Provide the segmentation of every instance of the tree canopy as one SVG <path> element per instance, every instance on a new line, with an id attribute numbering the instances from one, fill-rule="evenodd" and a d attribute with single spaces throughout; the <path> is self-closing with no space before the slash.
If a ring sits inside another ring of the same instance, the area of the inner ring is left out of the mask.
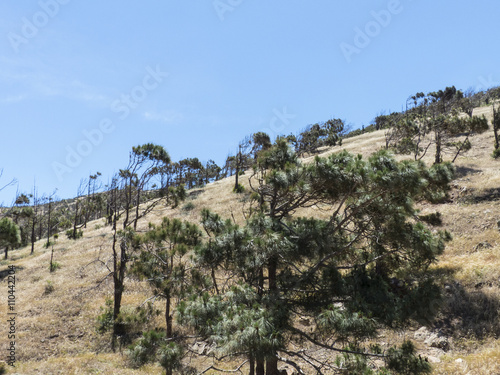
<path id="1" fill-rule="evenodd" d="M 429 304 L 439 297 L 438 291 L 425 271 L 442 251 L 447 237 L 445 233 L 433 234 L 416 216 L 415 201 L 443 196 L 454 171 L 448 163 L 427 169 L 423 163 L 410 161 L 398 162 L 386 151 L 380 151 L 368 159 L 342 152 L 323 158 L 317 157 L 313 164 L 303 165 L 285 141 L 281 140 L 270 149 L 260 154 L 252 176 L 253 206 L 246 224 L 242 227 L 224 220 L 214 213 L 205 210 L 202 223 L 210 239 L 197 251 L 198 263 L 223 273 L 233 282 L 193 296 L 179 305 L 179 320 L 215 343 L 217 355 L 246 355 L 251 363 L 251 374 L 276 375 L 278 360 L 293 364 L 295 358 L 302 359 L 313 370 L 322 373 L 328 369 L 361 366 L 368 372 L 367 357 L 382 357 L 386 362 L 386 367 L 398 373 L 408 371 L 410 364 L 416 373 L 428 372 L 428 364 L 416 355 L 410 344 L 383 353 L 364 344 L 381 327 L 399 327 L 414 319 L 427 317 Z M 303 351 L 291 349 L 294 341 L 299 348 L 304 341 L 339 354 L 336 362 L 307 358 Z M 293 215 L 298 209 L 314 205 L 329 209 L 330 218 L 325 220 Z M 296 322 L 301 319 L 311 319 L 313 332 L 305 331 Z"/>
<path id="2" fill-rule="evenodd" d="M 21 239 L 19 227 L 9 218 L 4 218 L 0 220 L 0 246 L 5 246 L 5 260 L 8 256 L 8 249 L 16 246 L 21 243 Z"/>

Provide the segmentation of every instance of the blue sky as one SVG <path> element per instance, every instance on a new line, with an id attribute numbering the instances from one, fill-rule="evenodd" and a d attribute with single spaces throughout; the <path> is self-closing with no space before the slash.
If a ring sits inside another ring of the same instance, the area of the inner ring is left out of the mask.
<path id="1" fill-rule="evenodd" d="M 11 204 L 16 192 L 31 192 L 35 179 L 39 194 L 54 192 L 61 198 L 75 196 L 81 178 L 100 170 L 104 182 L 117 170 L 126 166 L 131 146 L 153 142 L 164 146 L 175 161 L 189 156 L 221 163 L 243 137 L 257 131 L 265 131 L 271 135 L 296 133 L 309 124 L 339 117 L 355 128 L 368 125 L 378 113 L 400 110 L 408 96 L 418 91 L 429 92 L 453 85 L 461 89 L 481 89 L 500 84 L 500 51 L 498 47 L 500 3 L 492 0 L 471 2 L 411 0 L 368 1 L 296 0 L 253 1 L 247 0 L 140 1 L 120 0 L 95 1 L 69 0 L 13 0 L 0 2 L 0 108 L 2 141 L 0 150 L 1 186 L 14 177 L 19 183 L 0 192 L 0 203 Z"/>

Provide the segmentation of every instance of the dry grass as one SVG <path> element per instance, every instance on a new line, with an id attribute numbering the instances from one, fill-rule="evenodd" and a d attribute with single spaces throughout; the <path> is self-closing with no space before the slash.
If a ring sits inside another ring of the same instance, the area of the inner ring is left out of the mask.
<path id="1" fill-rule="evenodd" d="M 10 263 L 17 267 L 16 303 L 17 313 L 17 352 L 19 363 L 15 371 L 20 374 L 161 374 L 159 366 L 147 366 L 139 370 L 127 368 L 124 355 L 110 353 L 107 339 L 96 332 L 96 317 L 112 293 L 111 279 L 96 289 L 97 284 L 109 273 L 105 266 L 95 260 L 110 261 L 111 235 L 109 227 L 104 227 L 102 219 L 88 224 L 82 239 L 73 242 L 61 234 L 54 248 L 54 258 L 62 267 L 53 273 L 49 272 L 50 250 L 43 247 L 43 241 L 37 242 L 33 256 L 27 248 L 11 252 L 12 260 L 0 263 L 3 272 Z M 495 195 L 500 186 L 500 163 L 489 157 L 493 147 L 492 131 L 472 138 L 473 149 L 469 153 L 459 157 L 456 163 L 458 176 L 454 182 L 450 201 L 439 205 L 424 204 L 419 207 L 422 213 L 441 212 L 443 219 L 443 228 L 448 230 L 455 236 L 431 271 L 437 274 L 446 290 L 445 310 L 454 316 L 442 316 L 439 323 L 449 329 L 453 338 L 451 351 L 447 354 L 441 353 L 441 363 L 435 364 L 435 374 L 500 374 L 500 235 L 497 225 L 500 215 L 500 196 Z M 164 215 L 199 223 L 201 208 L 208 208 L 239 223 L 245 222 L 242 207 L 249 191 L 248 172 L 240 179 L 247 193 L 233 194 L 234 177 L 210 184 L 203 188 L 190 191 L 188 200 L 195 207 L 188 211 L 182 209 L 184 203 L 174 210 L 166 206 L 160 206 L 139 224 L 139 230 L 145 231 L 149 221 L 159 223 Z M 322 156 L 344 149 L 367 156 L 385 145 L 384 130 L 346 139 L 343 145 L 323 152 Z M 128 279 L 123 304 L 132 308 L 140 304 L 149 296 L 147 284 Z M 328 212 L 311 208 L 298 211 L 298 215 L 327 217 Z M 401 339 L 399 334 L 384 332 L 381 340 L 392 343 Z M 7 316 L 5 296 L 0 308 L 0 316 Z M 7 324 L 1 324 L 0 337 L 7 338 Z M 429 164 L 433 162 L 432 149 L 424 159 Z M 49 280 L 53 286 L 53 292 L 45 294 Z M 482 107 L 474 113 L 488 113 L 488 107 Z M 4 297 L 7 293 L 6 278 L 3 278 Z M 153 323 L 162 327 L 162 319 L 158 318 Z M 418 344 L 425 354 L 428 349 Z"/>
<path id="2" fill-rule="evenodd" d="M 500 374 L 500 341 L 496 340 L 487 343 L 477 350 L 470 353 L 456 353 L 452 355 L 443 356 L 441 363 L 435 364 L 433 374 L 440 375 L 456 374 L 457 375 L 492 375 Z"/>

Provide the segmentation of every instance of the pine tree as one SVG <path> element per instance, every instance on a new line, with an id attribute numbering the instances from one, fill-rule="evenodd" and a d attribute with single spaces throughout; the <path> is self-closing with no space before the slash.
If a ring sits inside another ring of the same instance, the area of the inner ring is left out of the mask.
<path id="1" fill-rule="evenodd" d="M 178 301 L 187 291 L 191 274 L 197 274 L 194 270 L 189 271 L 186 263 L 185 256 L 189 250 L 200 242 L 201 233 L 197 226 L 191 223 L 165 217 L 159 226 L 150 223 L 148 231 L 144 234 L 136 237 L 138 254 L 133 261 L 132 272 L 141 278 L 146 279 L 153 289 L 154 299 L 160 298 L 165 300 L 165 313 L 166 331 L 161 335 L 155 331 L 144 333 L 144 337 L 135 343 L 131 356 L 134 361 L 140 364 L 150 361 L 158 361 L 166 370 L 166 375 L 172 375 L 174 369 L 179 368 L 182 351 L 180 346 L 174 341 L 173 320 L 173 306 L 174 298 Z M 143 350 L 146 346 L 147 350 Z"/>
<path id="2" fill-rule="evenodd" d="M 294 351 L 289 344 L 296 339 L 298 345 L 305 341 L 338 354 L 337 360 L 346 368 L 356 365 L 367 370 L 367 358 L 378 357 L 385 360 L 388 368 L 398 373 L 423 373 L 429 371 L 428 364 L 417 357 L 413 349 L 405 346 L 387 353 L 369 349 L 364 343 L 376 334 L 378 328 L 401 326 L 416 318 L 428 317 L 426 306 L 439 297 L 438 290 L 425 271 L 444 247 L 445 233 L 433 234 L 423 223 L 416 221 L 415 201 L 442 197 L 452 176 L 452 166 L 444 164 L 427 169 L 422 162 L 397 162 L 386 150 L 377 153 L 366 160 L 343 151 L 325 158 L 316 158 L 313 164 L 303 165 L 284 140 L 279 140 L 274 147 L 260 155 L 250 180 L 253 191 L 253 206 L 245 226 L 240 227 L 208 211 L 203 214 L 203 225 L 210 239 L 197 252 L 199 264 L 209 266 L 233 280 L 232 285 L 214 285 L 212 291 L 196 295 L 179 306 L 179 320 L 217 344 L 216 353 L 224 356 L 245 354 L 250 362 L 250 374 L 273 375 L 278 373 L 278 361 L 285 361 L 305 373 L 291 358 L 302 358 L 314 370 L 333 364 L 319 359 L 310 360 L 302 351 Z M 296 217 L 295 210 L 311 206 L 330 207 L 330 218 L 326 220 Z M 305 332 L 296 323 L 300 318 L 313 320 L 314 333 Z"/>
<path id="3" fill-rule="evenodd" d="M 4 218 L 0 220 L 0 246 L 4 246 L 5 249 L 4 254 L 4 258 L 7 259 L 8 257 L 8 249 L 16 246 L 20 244 L 21 240 L 19 227 L 9 218 Z"/>
<path id="4" fill-rule="evenodd" d="M 151 200 L 140 209 L 141 195 L 150 187 L 149 182 L 160 173 L 161 168 L 170 162 L 170 157 L 163 147 L 150 143 L 132 148 L 129 158 L 129 163 L 126 169 L 120 170 L 119 174 L 113 178 L 108 190 L 108 221 L 112 226 L 112 250 L 113 268 L 110 274 L 113 278 L 114 293 L 113 306 L 113 326 L 112 347 L 115 348 L 117 337 L 123 333 L 123 328 L 118 319 L 120 314 L 122 298 L 125 285 L 125 278 L 129 263 L 137 246 L 137 238 L 135 231 L 139 218 L 143 217 L 161 202 L 161 198 Z M 135 218 L 131 221 L 130 215 L 135 204 Z M 123 217 L 122 226 L 124 230 L 118 230 L 118 222 Z"/>
<path id="5" fill-rule="evenodd" d="M 500 126 L 500 111 L 493 106 L 493 119 L 492 124 L 495 140 L 493 155 L 494 159 L 500 157 L 500 138 L 498 132 L 499 134 Z"/>

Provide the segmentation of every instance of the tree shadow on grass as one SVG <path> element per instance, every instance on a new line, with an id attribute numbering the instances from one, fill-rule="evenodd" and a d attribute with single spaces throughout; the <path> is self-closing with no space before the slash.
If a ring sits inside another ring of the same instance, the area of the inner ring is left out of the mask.
<path id="1" fill-rule="evenodd" d="M 437 318 L 434 323 L 437 328 L 456 338 L 464 337 L 475 338 L 480 340 L 490 337 L 498 337 L 500 334 L 500 284 L 494 285 L 481 285 L 478 287 L 463 285 L 455 279 L 454 275 L 458 269 L 447 267 L 443 267 L 432 270 L 436 279 L 441 281 L 442 289 L 442 299 L 441 308 Z"/>
<path id="2" fill-rule="evenodd" d="M 462 166 L 456 166 L 455 169 L 455 178 L 461 178 L 466 176 L 475 174 L 481 172 L 481 171 L 482 170 L 473 168 Z"/>

